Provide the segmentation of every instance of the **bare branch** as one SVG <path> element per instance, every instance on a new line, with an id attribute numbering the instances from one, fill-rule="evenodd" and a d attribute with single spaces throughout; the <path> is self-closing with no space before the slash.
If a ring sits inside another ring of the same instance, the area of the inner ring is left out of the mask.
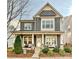
<path id="1" fill-rule="evenodd" d="M 29 1 L 30 0 L 16 0 L 18 1 L 14 0 L 8 1 L 9 2 L 8 6 L 9 4 L 8 9 L 9 7 L 7 15 L 8 20 L 7 23 L 9 24 L 11 21 L 12 20 L 16 18 L 21 12 L 22 8 L 23 10 L 26 4 L 27 5 Z M 17 4 L 16 5 L 16 3 L 17 3 Z M 17 8 L 17 9 L 16 10 L 16 8 Z"/>
<path id="2" fill-rule="evenodd" d="M 20 15 L 20 20 L 21 20 L 23 13 L 22 11 L 26 5 L 28 5 L 29 0 L 7 0 L 8 5 L 7 8 L 8 12 L 7 13 L 7 21 L 8 19 L 7 24 L 7 28 L 9 28 L 10 22 L 18 16 Z M 17 28 L 19 24 L 19 21 L 17 25 L 13 30 L 14 32 Z M 9 35 L 7 39 L 9 39 L 13 34 L 12 32 L 10 36 Z M 8 31 L 8 33 L 9 33 L 9 32 Z"/>
<path id="3" fill-rule="evenodd" d="M 12 30 L 15 31 L 19 25 L 20 22 L 19 23 L 18 21 L 17 26 Z M 13 31 L 11 34 L 7 39 L 7 40 L 13 35 Z M 20 19 L 21 21 L 22 16 L 22 12 L 21 11 Z"/>

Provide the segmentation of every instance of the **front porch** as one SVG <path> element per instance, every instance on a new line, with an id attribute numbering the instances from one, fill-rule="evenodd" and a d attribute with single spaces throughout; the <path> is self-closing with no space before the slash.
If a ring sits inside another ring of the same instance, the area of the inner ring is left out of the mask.
<path id="1" fill-rule="evenodd" d="M 37 52 L 39 47 L 39 49 L 43 47 L 43 46 L 54 47 L 63 48 L 63 34 L 61 33 L 50 33 L 52 32 L 48 33 L 47 32 L 43 33 L 35 33 L 31 32 L 33 33 L 29 32 L 31 33 L 15 33 L 16 37 L 18 35 L 20 35 L 21 41 L 22 42 L 23 54 L 27 54 L 28 49 L 29 50 L 31 51 L 33 49 L 34 53 L 33 55 L 39 54 L 40 50 L 39 51 L 37 54 L 36 50 Z M 36 53 L 35 54 L 35 52 L 36 52 Z M 31 50 L 30 50 L 30 49 L 31 49 Z"/>
<path id="2" fill-rule="evenodd" d="M 22 45 L 23 49 L 25 47 L 40 47 L 40 48 L 44 46 L 51 47 L 59 47 L 57 48 L 63 47 L 63 40 L 62 35 L 56 34 L 24 34 L 24 36 L 23 34 L 21 38 L 22 40 Z"/>
<path id="3" fill-rule="evenodd" d="M 45 32 L 47 31 L 16 31 L 12 33 L 15 35 L 15 36 L 20 35 L 22 41 L 20 42 L 22 42 L 22 46 L 23 50 L 30 49 L 30 48 L 35 50 L 35 48 L 42 48 L 46 46 L 52 48 L 50 47 L 54 48 L 53 47 L 63 48 L 63 32 L 57 31 L 54 32 L 50 31 Z"/>

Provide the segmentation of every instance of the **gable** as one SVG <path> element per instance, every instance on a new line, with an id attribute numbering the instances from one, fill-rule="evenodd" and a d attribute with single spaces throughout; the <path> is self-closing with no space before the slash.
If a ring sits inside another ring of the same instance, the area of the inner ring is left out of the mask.
<path id="1" fill-rule="evenodd" d="M 62 16 L 53 6 L 48 3 L 44 5 L 34 16 L 38 17 L 37 16 L 39 17 L 42 16 L 55 16 L 62 17 Z M 41 15 L 41 13 L 42 13 L 42 14 Z"/>
<path id="2" fill-rule="evenodd" d="M 52 10 L 52 9 L 48 4 L 42 9 L 45 10 Z"/>

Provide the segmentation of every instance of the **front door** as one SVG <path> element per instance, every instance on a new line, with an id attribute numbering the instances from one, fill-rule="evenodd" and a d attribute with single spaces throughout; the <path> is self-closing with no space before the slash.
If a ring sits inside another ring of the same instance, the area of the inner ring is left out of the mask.
<path id="1" fill-rule="evenodd" d="M 41 47 L 41 38 L 42 37 L 38 36 L 36 38 L 36 47 Z"/>

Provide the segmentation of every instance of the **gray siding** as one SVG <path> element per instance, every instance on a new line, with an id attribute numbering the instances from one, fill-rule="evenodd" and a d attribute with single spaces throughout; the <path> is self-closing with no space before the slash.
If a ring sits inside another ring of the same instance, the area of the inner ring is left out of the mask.
<path id="1" fill-rule="evenodd" d="M 30 23 L 32 22 L 21 22 L 20 25 L 20 30 L 24 30 L 24 23 Z M 35 30 L 34 29 L 34 23 L 32 23 L 32 29 L 31 31 Z M 27 31 L 28 31 L 28 30 L 27 29 Z"/>
<path id="2" fill-rule="evenodd" d="M 57 35 L 57 47 L 60 48 L 60 35 Z"/>
<path id="3" fill-rule="evenodd" d="M 60 18 L 55 18 L 55 31 L 60 31 Z"/>
<path id="4" fill-rule="evenodd" d="M 20 30 L 24 30 L 24 23 L 22 21 L 20 24 Z"/>
<path id="5" fill-rule="evenodd" d="M 34 30 L 39 31 L 41 30 L 41 18 L 35 18 L 36 22 L 34 29 L 35 28 Z"/>
<path id="6" fill-rule="evenodd" d="M 33 22 L 32 25 L 32 31 L 34 31 L 34 27 L 35 27 Z"/>

